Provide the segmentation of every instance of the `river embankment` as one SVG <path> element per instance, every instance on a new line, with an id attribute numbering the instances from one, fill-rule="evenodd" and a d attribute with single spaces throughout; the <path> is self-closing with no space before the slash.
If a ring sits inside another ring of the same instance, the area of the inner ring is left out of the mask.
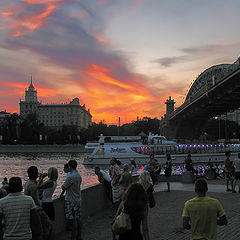
<path id="1" fill-rule="evenodd" d="M 0 153 L 70 153 L 86 153 L 85 145 L 75 144 L 76 145 L 69 144 L 65 144 L 67 145 L 0 145 Z"/>

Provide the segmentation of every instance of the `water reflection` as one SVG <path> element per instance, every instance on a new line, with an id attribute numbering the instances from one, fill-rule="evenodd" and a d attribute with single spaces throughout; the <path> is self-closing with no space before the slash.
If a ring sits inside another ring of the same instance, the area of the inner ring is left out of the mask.
<path id="1" fill-rule="evenodd" d="M 33 165 L 38 167 L 40 173 L 47 172 L 49 167 L 56 167 L 59 173 L 58 184 L 57 188 L 54 195 L 59 195 L 61 191 L 61 186 L 65 179 L 66 174 L 64 173 L 63 168 L 64 164 L 71 160 L 76 160 L 78 163 L 78 170 L 82 176 L 83 181 L 82 184 L 83 187 L 92 185 L 98 182 L 97 178 L 94 172 L 94 167 L 86 167 L 82 164 L 85 154 L 77 153 L 39 153 L 35 154 L 0 154 L 0 183 L 4 177 L 10 178 L 14 176 L 18 176 L 22 178 L 24 184 L 28 178 L 27 173 L 27 168 Z"/>
<path id="2" fill-rule="evenodd" d="M 0 183 L 4 177 L 10 178 L 13 176 L 17 176 L 21 177 L 24 184 L 28 178 L 27 173 L 27 168 L 33 165 L 38 167 L 40 173 L 48 172 L 47 171 L 49 167 L 56 167 L 59 173 L 58 185 L 54 195 L 59 195 L 61 192 L 61 186 L 65 179 L 66 174 L 64 173 L 63 168 L 64 164 L 71 160 L 76 160 L 78 163 L 78 168 L 77 168 L 81 175 L 83 180 L 82 187 L 89 186 L 98 183 L 97 177 L 94 172 L 94 166 L 91 165 L 87 166 L 82 165 L 83 161 L 86 154 L 78 153 L 52 153 L 16 154 L 7 154 L 0 154 Z M 182 163 L 181 165 L 174 165 L 172 173 L 174 175 L 182 174 L 185 170 Z M 197 168 L 199 173 L 203 175 L 207 166 L 201 165 L 194 166 Z M 100 168 L 105 170 L 108 172 L 109 165 L 101 165 Z M 143 165 L 137 165 L 138 173 L 143 170 Z M 162 166 L 161 174 L 164 174 L 164 167 Z M 218 165 L 217 168 L 222 168 L 224 165 Z"/>

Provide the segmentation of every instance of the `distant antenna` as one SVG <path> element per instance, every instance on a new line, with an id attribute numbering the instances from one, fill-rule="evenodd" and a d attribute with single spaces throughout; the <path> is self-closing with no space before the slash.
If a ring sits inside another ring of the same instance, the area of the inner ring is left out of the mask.
<path id="1" fill-rule="evenodd" d="M 120 125 L 120 117 L 117 119 L 119 120 L 118 129 L 118 135 L 119 137 Z"/>

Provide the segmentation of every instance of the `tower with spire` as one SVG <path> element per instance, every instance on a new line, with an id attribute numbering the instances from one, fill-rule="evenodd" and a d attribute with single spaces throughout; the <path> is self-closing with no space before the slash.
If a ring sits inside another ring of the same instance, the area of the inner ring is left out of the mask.
<path id="1" fill-rule="evenodd" d="M 38 102 L 37 95 L 37 90 L 35 90 L 35 89 L 32 82 L 32 75 L 31 77 L 31 82 L 28 88 L 28 89 L 29 90 L 25 89 L 25 102 Z"/>
<path id="2" fill-rule="evenodd" d="M 36 91 L 33 85 L 33 82 L 32 75 L 30 81 L 31 81 L 29 86 L 28 89 L 25 89 L 25 101 L 21 101 L 20 99 L 20 115 L 24 117 L 25 116 L 28 114 L 32 113 L 36 113 L 38 109 L 37 110 L 39 103 L 37 97 L 37 89 Z"/>
<path id="3" fill-rule="evenodd" d="M 32 76 L 31 75 L 30 84 L 26 90 L 25 88 L 25 97 L 24 101 L 20 101 L 19 106 L 20 104 L 20 114 L 24 119 L 29 114 L 35 113 L 37 120 L 45 126 L 57 129 L 62 129 L 63 126 L 76 126 L 79 130 L 83 129 L 87 129 L 92 123 L 92 116 L 89 109 L 87 111 L 85 104 L 81 105 L 80 104 L 79 98 L 75 98 L 68 104 L 43 104 L 38 101 L 37 94 L 37 90 L 34 88 Z"/>

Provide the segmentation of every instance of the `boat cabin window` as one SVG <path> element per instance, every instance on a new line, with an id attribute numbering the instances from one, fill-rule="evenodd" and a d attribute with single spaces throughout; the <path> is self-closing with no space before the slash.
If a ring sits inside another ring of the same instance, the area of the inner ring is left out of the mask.
<path id="1" fill-rule="evenodd" d="M 102 142 L 109 143 L 118 143 L 135 142 L 142 142 L 142 140 L 141 136 L 100 136 L 102 140 L 101 142 L 100 141 L 99 139 L 100 144 Z"/>

